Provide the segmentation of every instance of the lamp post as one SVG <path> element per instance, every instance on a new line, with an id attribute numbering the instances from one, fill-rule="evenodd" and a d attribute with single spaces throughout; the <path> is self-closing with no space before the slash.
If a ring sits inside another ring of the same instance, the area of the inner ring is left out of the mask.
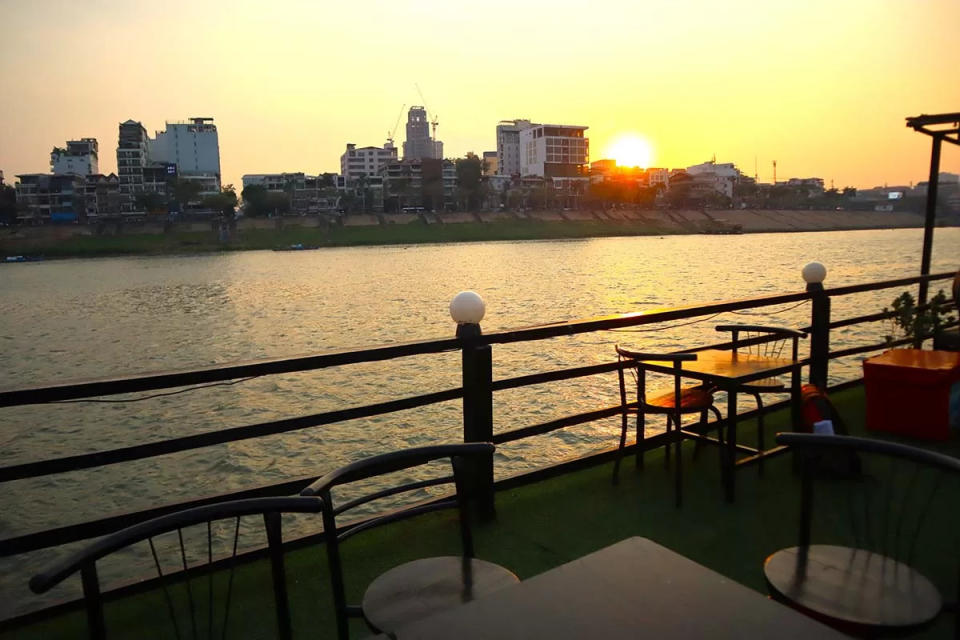
<path id="1" fill-rule="evenodd" d="M 485 303 L 480 295 L 472 291 L 464 291 L 457 294 L 450 303 L 450 315 L 457 324 L 456 335 L 461 341 L 462 360 L 463 416 L 463 442 L 491 442 L 493 438 L 492 411 L 492 353 L 490 345 L 480 342 L 482 334 L 480 323 L 485 314 Z M 493 459 L 492 455 L 471 469 L 470 494 L 474 497 L 478 512 L 482 518 L 492 518 L 494 514 L 493 479 Z"/>
<path id="2" fill-rule="evenodd" d="M 822 284 L 827 274 L 825 266 L 818 262 L 810 262 L 803 267 L 801 274 L 803 279 L 807 284 L 807 290 L 811 295 L 812 306 L 811 313 L 811 336 L 809 381 L 824 390 L 827 388 L 829 349 L 830 299 L 826 293 Z"/>

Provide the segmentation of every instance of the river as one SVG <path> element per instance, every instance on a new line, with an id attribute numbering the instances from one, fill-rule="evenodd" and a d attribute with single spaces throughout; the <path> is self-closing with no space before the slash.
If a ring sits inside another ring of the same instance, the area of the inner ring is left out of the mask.
<path id="1" fill-rule="evenodd" d="M 455 332 L 446 307 L 459 290 L 477 290 L 487 302 L 486 331 L 617 313 L 801 290 L 800 266 L 813 259 L 828 266 L 827 287 L 918 274 L 922 230 L 890 230 L 724 236 L 673 236 L 352 248 L 297 252 L 249 252 L 214 255 L 67 260 L 9 265 L 0 267 L 0 387 L 7 388 L 184 368 L 448 336 Z M 7 483 L 0 499 L 0 536 L 5 537 L 133 509 L 321 473 L 357 458 L 396 449 L 461 439 L 460 403 L 451 403 L 85 471 Z M 0 411 L 0 464 L 4 465 L 109 448 L 364 404 L 459 386 L 459 355 L 452 353 L 306 373 L 259 378 L 234 385 L 134 402 L 21 407 Z M 614 343 L 622 340 L 654 351 L 719 341 L 713 325 L 723 322 L 764 322 L 799 327 L 809 323 L 808 304 L 769 309 L 773 315 L 723 315 L 694 324 L 645 332 L 607 332 L 494 348 L 494 379 L 612 360 Z M 495 398 L 495 430 L 504 431 L 616 403 L 616 375 L 607 375 L 498 393 Z M 501 477 L 616 444 L 620 420 L 614 418 L 500 446 L 495 467 Z M 0 617 L 35 605 L 36 597 L 24 595 L 25 578 L 52 554 L 41 552 L 0 562 Z M 898 292 L 885 291 L 835 300 L 834 318 L 876 311 L 888 306 Z M 957 270 L 960 228 L 937 229 L 933 271 Z M 878 341 L 890 330 L 883 322 L 836 331 L 831 346 Z M 861 357 L 831 364 L 832 381 L 857 376 Z"/>

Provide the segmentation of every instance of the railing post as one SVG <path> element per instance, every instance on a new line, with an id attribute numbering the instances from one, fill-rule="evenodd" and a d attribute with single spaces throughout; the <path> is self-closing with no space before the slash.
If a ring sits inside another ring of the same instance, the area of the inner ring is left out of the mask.
<path id="1" fill-rule="evenodd" d="M 807 284 L 807 290 L 811 295 L 811 333 L 809 382 L 816 385 L 826 391 L 828 378 L 830 309 L 831 301 L 825 291 L 822 283 L 826 275 L 826 269 L 821 263 L 813 262 L 806 265 L 803 269 L 802 275 Z"/>
<path id="2" fill-rule="evenodd" d="M 457 323 L 457 335 L 462 344 L 463 430 L 463 442 L 491 442 L 493 437 L 492 350 L 490 345 L 480 342 L 481 330 L 479 323 L 485 312 L 484 303 L 477 293 L 466 291 L 456 295 L 450 306 L 451 315 Z M 474 498 L 478 514 L 483 520 L 494 517 L 493 468 L 493 459 L 492 455 L 471 469 L 469 492 Z"/>

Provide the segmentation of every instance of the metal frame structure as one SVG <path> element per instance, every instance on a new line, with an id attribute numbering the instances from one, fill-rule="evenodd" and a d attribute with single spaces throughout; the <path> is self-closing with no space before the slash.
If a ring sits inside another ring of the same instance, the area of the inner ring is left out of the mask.
<path id="1" fill-rule="evenodd" d="M 930 115 L 925 114 L 906 118 L 906 125 L 918 132 L 931 136 L 932 146 L 925 214 L 923 249 L 921 261 L 921 276 L 929 275 L 933 240 L 933 231 L 935 223 L 941 148 L 943 141 L 960 146 L 960 112 L 951 113 Z M 917 304 L 925 304 L 928 296 L 928 281 L 920 281 Z"/>

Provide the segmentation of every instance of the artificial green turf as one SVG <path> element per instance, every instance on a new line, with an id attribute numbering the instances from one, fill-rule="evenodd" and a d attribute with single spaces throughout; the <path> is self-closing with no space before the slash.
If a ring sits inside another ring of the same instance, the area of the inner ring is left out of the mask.
<path id="1" fill-rule="evenodd" d="M 771 552 L 796 544 L 799 488 L 788 454 L 768 461 L 762 479 L 755 467 L 741 468 L 737 474 L 737 501 L 731 506 L 722 499 L 717 449 L 704 446 L 694 459 L 694 443 L 684 443 L 684 507 L 673 507 L 672 474 L 665 469 L 662 449 L 646 453 L 644 470 L 636 470 L 631 458 L 625 461 L 618 486 L 611 485 L 611 464 L 605 464 L 497 493 L 497 520 L 476 526 L 477 556 L 511 568 L 522 580 L 630 536 L 645 536 L 764 594 L 762 562 Z M 455 517 L 449 513 L 436 513 L 363 533 L 342 546 L 349 598 L 357 603 L 366 584 L 388 568 L 415 558 L 458 551 Z M 334 637 L 333 616 L 324 551 L 320 547 L 289 551 L 286 560 L 295 637 Z M 264 560 L 245 567 L 237 574 L 229 637 L 266 638 L 275 636 L 268 566 Z M 111 637 L 148 638 L 173 637 L 158 591 L 107 604 L 106 615 Z M 934 542 L 926 550 L 933 560 L 922 568 L 943 588 L 953 581 L 937 572 L 956 565 L 936 561 L 956 551 L 946 533 L 958 531 L 956 508 L 937 514 L 925 525 L 934 532 Z M 61 616 L 4 634 L 3 638 L 74 638 L 86 631 L 82 612 Z M 835 394 L 834 402 L 855 435 L 863 433 L 863 389 L 858 388 Z M 939 622 L 917 637 L 949 637 L 953 620 L 942 615 Z M 786 428 L 786 411 L 768 416 L 768 433 Z M 748 443 L 755 441 L 754 421 L 741 422 L 738 440 Z M 960 446 L 954 441 L 936 449 L 960 456 Z M 357 638 L 369 634 L 359 620 L 351 628 Z M 815 529 L 815 536 L 834 532 L 828 528 Z M 959 495 L 946 496 L 955 503 Z"/>

